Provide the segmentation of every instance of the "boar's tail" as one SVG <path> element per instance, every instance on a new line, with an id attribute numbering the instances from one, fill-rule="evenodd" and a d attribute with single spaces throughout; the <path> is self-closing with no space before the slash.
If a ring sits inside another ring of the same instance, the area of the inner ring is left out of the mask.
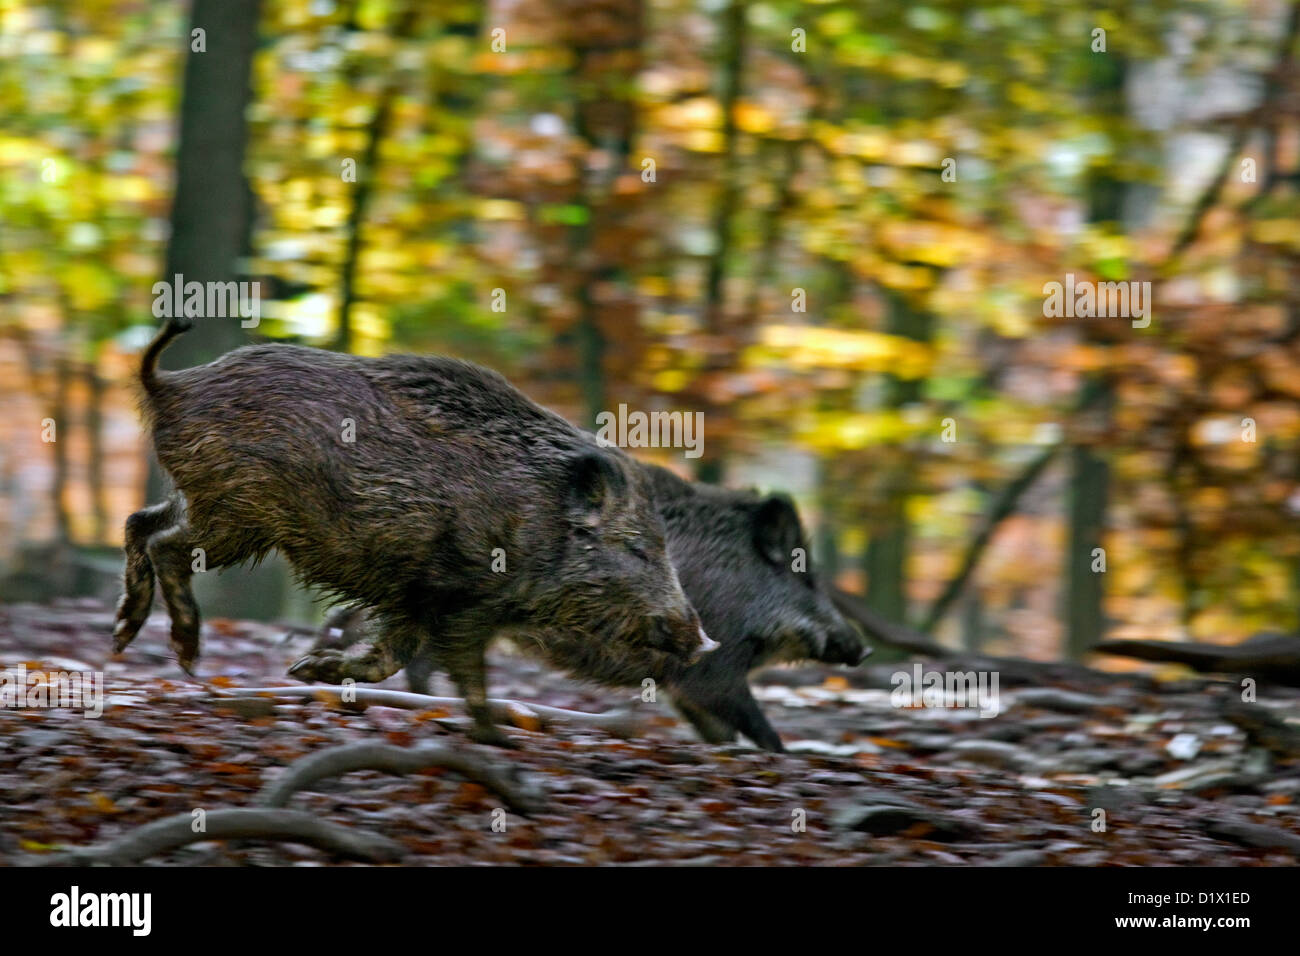
<path id="1" fill-rule="evenodd" d="M 140 374 L 141 381 L 147 393 L 152 393 L 158 388 L 157 363 L 162 352 L 176 336 L 190 329 L 194 323 L 187 318 L 168 318 L 165 324 L 143 352 Z"/>

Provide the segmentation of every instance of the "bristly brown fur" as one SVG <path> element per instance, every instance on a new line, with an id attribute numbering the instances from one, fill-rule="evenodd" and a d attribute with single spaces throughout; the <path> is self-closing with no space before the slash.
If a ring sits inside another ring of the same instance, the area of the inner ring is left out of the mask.
<path id="1" fill-rule="evenodd" d="M 747 674 L 771 663 L 810 660 L 857 665 L 869 651 L 858 632 L 838 612 L 813 566 L 799 572 L 792 568 L 794 549 L 808 549 L 798 515 L 789 499 L 686 482 L 661 467 L 641 466 L 650 482 L 656 507 L 665 521 L 668 552 L 687 595 L 699 613 L 706 630 L 721 646 L 718 650 L 687 666 L 678 660 L 665 660 L 662 680 L 675 705 L 707 741 L 724 743 L 740 732 L 765 749 L 782 751 L 781 739 L 765 717 L 749 689 Z M 603 675 L 603 683 L 639 688 L 650 672 L 643 670 L 644 662 L 620 659 L 617 647 L 589 643 L 571 650 L 562 643 L 536 643 L 525 636 L 516 642 L 522 651 L 562 666 L 566 654 L 609 654 L 614 660 L 584 669 Z M 332 616 L 330 626 L 351 632 L 330 639 L 346 645 L 364 638 L 368 626 L 362 608 Z M 428 678 L 438 662 L 418 654 L 407 668 L 408 683 L 415 692 L 428 693 Z"/>

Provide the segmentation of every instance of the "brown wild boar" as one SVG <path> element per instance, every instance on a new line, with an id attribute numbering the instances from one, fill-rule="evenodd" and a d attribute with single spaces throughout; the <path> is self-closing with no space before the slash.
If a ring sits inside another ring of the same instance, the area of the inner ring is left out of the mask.
<path id="1" fill-rule="evenodd" d="M 831 592 L 811 564 L 807 541 L 795 506 L 788 497 L 728 489 L 685 481 L 666 469 L 644 464 L 656 507 L 665 523 L 668 551 L 683 588 L 719 649 L 692 664 L 673 663 L 665 671 L 663 683 L 677 709 L 707 742 L 728 742 L 739 732 L 764 749 L 781 752 L 784 745 L 753 696 L 746 679 L 752 671 L 776 663 L 811 659 L 856 667 L 871 653 L 860 634 L 836 609 Z M 364 607 L 346 607 L 330 615 L 316 646 L 341 648 L 366 638 L 369 627 Z M 437 662 L 415 655 L 405 671 L 411 690 L 428 694 L 428 679 Z"/>
<path id="2" fill-rule="evenodd" d="M 159 462 L 176 484 L 170 499 L 135 513 L 127 520 L 125 585 L 114 630 L 116 652 L 130 644 L 149 612 L 156 577 L 172 620 L 171 643 L 184 670 L 192 671 L 199 649 L 199 613 L 188 583 L 200 552 L 208 570 L 259 559 L 275 548 L 284 554 L 302 580 L 372 609 L 380 634 L 354 657 L 323 649 L 298 662 L 292 672 L 303 680 L 375 682 L 404 667 L 419 652 L 453 677 L 475 721 L 475 739 L 503 744 L 486 703 L 485 647 L 497 633 L 526 640 L 553 664 L 580 677 L 613 685 L 662 677 L 669 667 L 712 649 L 666 555 L 663 524 L 650 499 L 646 477 L 630 460 L 531 401 L 495 372 L 455 359 L 404 355 L 366 358 L 283 344 L 242 347 L 207 365 L 171 372 L 157 370 L 158 355 L 187 324 L 171 319 L 142 356 L 143 407 Z"/>

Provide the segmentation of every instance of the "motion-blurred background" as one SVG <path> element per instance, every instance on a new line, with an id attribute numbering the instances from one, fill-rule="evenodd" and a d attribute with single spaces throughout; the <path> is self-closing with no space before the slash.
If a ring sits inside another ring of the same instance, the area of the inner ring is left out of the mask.
<path id="1" fill-rule="evenodd" d="M 115 594 L 123 519 L 157 492 L 133 403 L 136 354 L 154 331 L 152 284 L 163 278 L 261 281 L 262 321 L 252 330 L 233 319 L 202 322 L 166 355 L 170 368 L 201 362 L 248 341 L 285 340 L 374 355 L 391 349 L 454 354 L 500 369 L 531 396 L 589 427 L 600 410 L 704 411 L 704 456 L 690 460 L 678 448 L 639 452 L 704 480 L 791 490 L 815 532 L 819 564 L 889 617 L 923 626 L 950 644 L 1036 657 L 1081 656 L 1102 634 L 1233 641 L 1262 628 L 1294 630 L 1300 586 L 1300 221 L 1300 93 L 1295 56 L 1300 4 L 1233 0 L 794 3 L 783 0 L 193 0 L 0 0 L 0 600 Z M 281 564 L 199 578 L 207 614 L 277 619 L 314 613 Z M 1146 329 L 1123 318 L 1045 318 L 1044 285 L 1075 280 L 1150 282 L 1155 302 Z"/>

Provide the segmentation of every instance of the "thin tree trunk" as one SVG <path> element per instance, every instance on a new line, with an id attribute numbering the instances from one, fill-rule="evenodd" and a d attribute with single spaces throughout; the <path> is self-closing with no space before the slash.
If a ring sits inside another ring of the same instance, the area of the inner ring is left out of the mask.
<path id="1" fill-rule="evenodd" d="M 644 0 L 602 0 L 602 6 L 621 27 L 616 40 L 591 36 L 577 28 L 567 41 L 574 53 L 574 65 L 570 75 L 577 93 L 574 105 L 574 128 L 590 153 L 600 149 L 611 155 L 607 174 L 597 177 L 588 173 L 579 196 L 587 215 L 586 222 L 570 227 L 567 246 L 572 263 L 573 294 L 579 306 L 579 315 L 574 334 L 577 354 L 577 373 L 587 427 L 595 428 L 597 414 L 607 408 L 607 337 L 636 318 L 633 310 L 624 308 L 625 296 L 615 292 L 626 286 L 626 270 L 619 242 L 605 237 L 623 227 L 627 200 L 613 192 L 613 180 L 627 171 L 636 127 L 637 107 L 630 80 L 639 72 L 644 41 L 645 15 Z M 582 5 L 572 0 L 564 7 L 575 26 L 581 21 Z M 598 300 L 597 289 L 605 290 Z"/>
<path id="2" fill-rule="evenodd" d="M 1079 443 L 1072 448 L 1070 457 L 1068 553 L 1066 564 L 1066 654 L 1076 659 L 1088 653 L 1104 635 L 1105 572 L 1093 570 L 1105 533 L 1109 487 L 1109 468 L 1106 459 L 1089 445 Z M 1093 73 L 1091 87 L 1096 116 L 1121 120 L 1125 114 L 1124 89 L 1125 62 L 1117 53 L 1091 57 L 1088 62 Z M 1089 222 L 1097 224 L 1113 223 L 1121 227 L 1126 185 L 1103 167 L 1091 177 L 1087 190 Z M 1098 405 L 1104 431 L 1113 394 L 1112 384 L 1104 374 L 1094 374 L 1084 383 L 1085 394 L 1097 394 L 1098 401 L 1080 403 Z"/>
<path id="3" fill-rule="evenodd" d="M 719 97 L 722 114 L 722 154 L 719 174 L 720 186 L 712 217 L 714 245 L 706 267 L 703 309 L 704 324 L 713 345 L 704 367 L 704 382 L 731 367 L 737 343 L 730 343 L 725 298 L 725 276 L 733 244 L 733 224 L 740 187 L 737 165 L 737 140 L 736 107 L 741 93 L 747 36 L 747 1 L 731 0 L 724 15 L 720 32 L 724 44 L 722 56 L 722 83 Z M 723 479 L 726 442 L 721 438 L 729 429 L 724 425 L 713 429 L 715 438 L 705 444 L 704 454 L 696 461 L 695 477 L 702 482 L 717 483 Z M 718 422 L 728 411 L 718 406 L 704 393 L 695 396 L 709 422 Z"/>
<path id="4" fill-rule="evenodd" d="M 166 252 L 164 279 L 169 282 L 179 273 L 186 282 L 235 282 L 239 257 L 249 248 L 253 212 L 252 193 L 242 172 L 247 140 L 246 112 L 251 97 L 250 78 L 259 25 L 260 0 L 193 0 L 190 28 L 205 30 L 206 52 L 186 52 L 180 110 L 176 185 L 171 211 L 171 232 Z M 229 616 L 268 619 L 278 615 L 290 582 L 285 561 L 274 557 L 256 568 L 232 568 L 194 576 L 194 589 L 200 605 L 216 606 Z M 206 362 L 250 340 L 257 328 L 244 329 L 240 315 L 198 317 L 192 330 L 178 337 L 161 360 L 167 368 L 182 368 Z M 149 500 L 158 500 L 165 493 L 161 473 L 150 458 Z"/>
<path id="5" fill-rule="evenodd" d="M 55 423 L 55 440 L 52 444 L 54 474 L 51 486 L 51 502 L 54 514 L 57 543 L 61 548 L 73 542 L 72 522 L 67 500 L 68 489 L 70 484 L 70 465 L 68 453 L 68 443 L 71 435 L 70 404 L 69 399 L 73 375 L 70 361 L 62 345 L 55 359 L 55 376 L 50 415 Z"/>
<path id="6" fill-rule="evenodd" d="M 742 86 L 745 46 L 747 38 L 747 3 L 743 0 L 731 0 L 723 20 L 722 33 L 725 44 L 723 59 L 723 74 L 720 102 L 723 117 L 720 186 L 717 203 L 713 212 L 714 249 L 708 263 L 705 285 L 705 320 L 711 332 L 719 334 L 725 331 L 724 280 L 733 237 L 733 220 L 738 198 L 736 108 Z"/>
<path id="7" fill-rule="evenodd" d="M 978 591 L 973 591 L 966 596 L 963 603 L 962 626 L 963 646 L 968 652 L 977 653 L 982 649 L 985 625 L 983 601 Z"/>
<path id="8" fill-rule="evenodd" d="M 873 514 L 866 557 L 867 601 L 871 606 L 894 622 L 903 623 L 907 620 L 906 571 L 909 548 L 909 531 L 905 508 L 907 494 L 914 484 L 914 471 L 904 456 L 900 456 L 885 480 L 883 506 Z M 891 294 L 888 331 L 892 334 L 923 342 L 930 341 L 934 316 L 912 306 L 901 294 Z M 921 399 L 924 381 L 918 379 L 903 379 L 889 374 L 886 378 L 885 407 L 895 411 Z"/>
<path id="9" fill-rule="evenodd" d="M 87 388 L 88 402 L 85 424 L 88 444 L 88 459 L 87 478 L 92 509 L 92 540 L 94 545 L 103 545 L 108 539 L 108 525 L 109 521 L 104 472 L 104 455 L 103 433 L 104 423 L 103 407 L 107 394 L 106 383 L 99 373 L 94 360 L 83 368 Z"/>
<path id="10" fill-rule="evenodd" d="M 351 311 L 355 303 L 355 281 L 359 257 L 362 249 L 362 234 L 366 217 L 376 184 L 380 150 L 388 132 L 394 102 L 401 88 L 400 75 L 394 72 L 380 91 L 368 129 L 365 149 L 357 170 L 347 228 L 348 240 L 341 273 L 337 325 L 333 345 L 336 350 L 346 352 L 352 349 Z M 413 6 L 401 11 L 393 30 L 393 38 L 399 42 L 412 36 L 417 18 L 417 9 Z"/>
<path id="11" fill-rule="evenodd" d="M 242 167 L 247 141 L 245 114 L 251 96 L 250 75 L 259 22 L 260 0 L 193 0 L 190 28 L 206 31 L 206 53 L 188 52 L 185 61 L 177 159 L 177 178 L 170 219 L 171 231 L 165 258 L 164 280 L 181 273 L 186 281 L 234 281 L 237 263 L 251 227 L 251 209 Z M 248 341 L 240 317 L 206 317 L 198 319 L 193 330 L 180 337 L 164 354 L 164 365 L 178 368 L 205 362 Z"/>
<path id="12" fill-rule="evenodd" d="M 778 173 L 777 196 L 765 214 L 760 249 L 746 309 L 746 319 L 756 323 L 760 318 L 763 291 L 774 277 L 777 251 L 780 245 L 783 219 L 794 204 L 794 193 L 792 181 L 799 173 L 803 145 L 801 141 L 794 140 L 781 144 L 782 166 Z"/>

